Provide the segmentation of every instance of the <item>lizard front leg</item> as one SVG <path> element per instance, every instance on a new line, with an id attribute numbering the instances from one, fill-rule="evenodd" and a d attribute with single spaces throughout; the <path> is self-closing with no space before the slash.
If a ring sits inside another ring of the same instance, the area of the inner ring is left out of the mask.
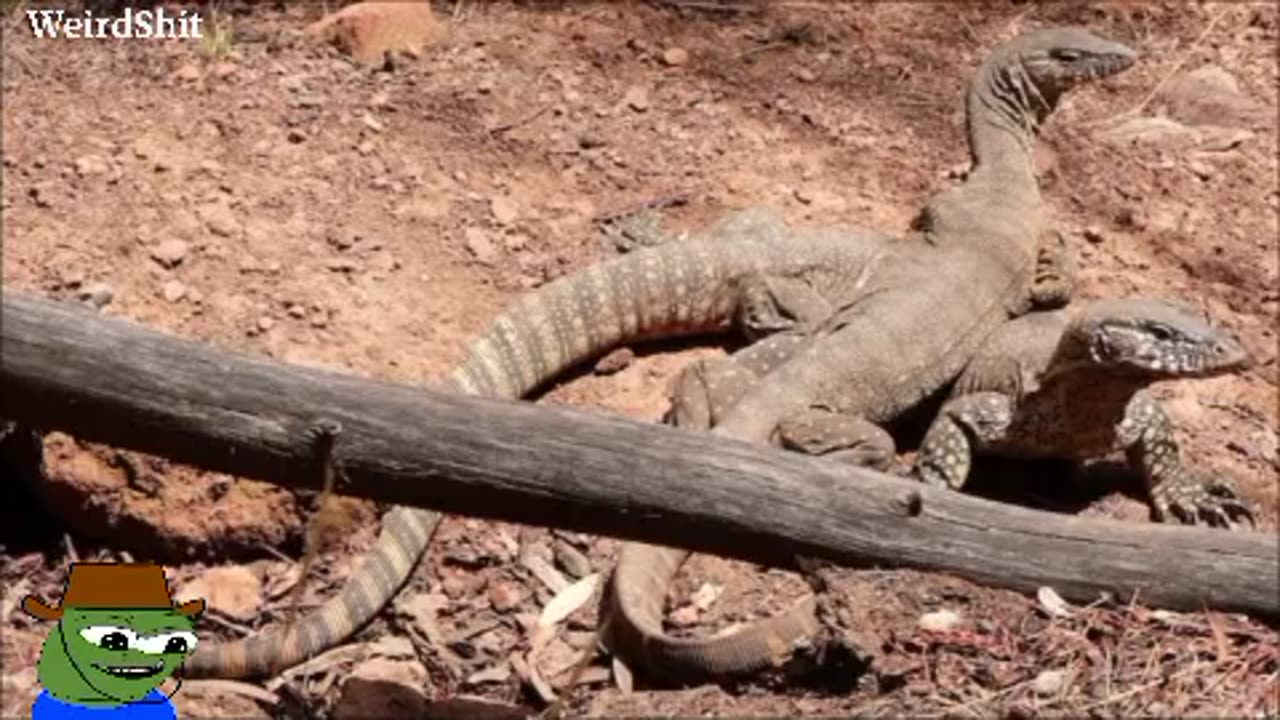
<path id="1" fill-rule="evenodd" d="M 975 453 L 1005 441 L 1013 421 L 1014 401 L 1010 396 L 995 392 L 978 392 L 959 396 L 945 403 L 928 430 L 917 452 L 913 475 L 926 484 L 960 490 L 968 479 Z"/>
<path id="2" fill-rule="evenodd" d="M 1142 476 L 1145 481 L 1153 519 L 1159 522 L 1177 521 L 1186 524 L 1206 523 L 1214 526 L 1229 527 L 1234 519 L 1245 518 L 1253 522 L 1253 511 L 1228 480 L 1206 478 L 1183 464 L 1168 416 L 1148 392 L 1143 391 L 1135 394 L 1126 406 L 1124 417 L 1117 427 L 1117 437 L 1124 449 L 1130 466 Z"/>

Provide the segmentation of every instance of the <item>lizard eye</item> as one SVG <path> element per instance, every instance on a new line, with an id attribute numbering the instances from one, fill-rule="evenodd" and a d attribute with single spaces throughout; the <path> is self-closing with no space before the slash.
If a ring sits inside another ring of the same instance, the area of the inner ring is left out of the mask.
<path id="1" fill-rule="evenodd" d="M 1167 326 L 1159 325 L 1151 325 L 1148 329 L 1151 335 L 1159 341 L 1164 342 L 1171 340 L 1173 338 L 1173 334 Z"/>
<path id="2" fill-rule="evenodd" d="M 1073 49 L 1061 48 L 1056 48 L 1050 51 L 1050 57 L 1056 60 L 1067 62 L 1074 62 L 1080 60 L 1083 55 L 1078 51 Z"/>

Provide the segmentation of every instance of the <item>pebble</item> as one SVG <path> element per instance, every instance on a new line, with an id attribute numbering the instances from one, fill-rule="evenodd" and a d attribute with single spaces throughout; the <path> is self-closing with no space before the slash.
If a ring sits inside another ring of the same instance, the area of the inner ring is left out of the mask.
<path id="1" fill-rule="evenodd" d="M 634 351 L 627 347 L 621 347 L 614 350 L 606 355 L 597 362 L 594 367 L 594 372 L 599 375 L 610 375 L 618 372 L 630 366 L 635 360 L 635 355 Z"/>
<path id="2" fill-rule="evenodd" d="M 97 282 L 80 291 L 80 298 L 97 308 L 102 308 L 111 302 L 114 297 L 114 289 L 108 284 L 104 282 Z"/>
<path id="3" fill-rule="evenodd" d="M 922 614 L 918 621 L 918 626 L 922 629 L 928 631 L 940 632 L 950 630 L 959 625 L 962 621 L 962 617 L 953 611 L 944 609 Z"/>
<path id="4" fill-rule="evenodd" d="M 162 295 L 166 301 L 173 303 L 177 302 L 187 295 L 187 288 L 183 283 L 177 280 L 170 280 L 163 285 L 162 290 Z"/>
<path id="5" fill-rule="evenodd" d="M 175 238 L 164 241 L 155 246 L 151 250 L 151 257 L 165 268 L 173 268 L 182 263 L 189 250 L 189 245 L 184 241 Z"/>
<path id="6" fill-rule="evenodd" d="M 238 234 L 240 225 L 234 214 L 229 207 L 221 203 L 213 203 L 200 208 L 198 213 L 211 233 L 223 237 L 231 237 Z"/>
<path id="7" fill-rule="evenodd" d="M 1105 238 L 1100 227 L 1092 225 L 1084 229 L 1083 234 L 1086 241 L 1093 244 L 1098 244 L 1103 242 Z"/>
<path id="8" fill-rule="evenodd" d="M 490 210 L 495 221 L 501 225 L 509 225 L 517 219 L 518 215 L 518 207 L 512 199 L 504 196 L 497 196 L 490 199 Z"/>
<path id="9" fill-rule="evenodd" d="M 467 249 L 480 263 L 489 264 L 496 260 L 497 252 L 493 242 L 483 230 L 475 227 L 466 228 L 464 235 Z"/>
<path id="10" fill-rule="evenodd" d="M 680 47 L 670 47 L 665 50 L 661 57 L 662 62 L 668 66 L 679 66 L 684 64 L 689 60 L 689 55 L 688 51 Z"/>
<path id="11" fill-rule="evenodd" d="M 626 105 L 636 112 L 644 112 L 648 110 L 650 106 L 650 101 L 648 93 L 643 87 L 637 86 L 633 86 L 626 91 L 624 97 L 624 101 Z"/>
<path id="12" fill-rule="evenodd" d="M 271 316 L 262 316 L 257 321 L 257 327 L 259 331 L 266 332 L 270 330 L 274 327 L 275 321 Z"/>
<path id="13" fill-rule="evenodd" d="M 106 162 L 100 157 L 93 155 L 88 155 L 77 158 L 74 162 L 75 171 L 79 177 L 86 178 L 105 174 L 109 169 Z"/>
<path id="14" fill-rule="evenodd" d="M 1060 670 L 1048 670 L 1040 672 L 1032 682 L 1032 688 L 1035 693 L 1042 697 L 1052 696 L 1058 694 L 1062 689 L 1065 683 L 1065 673 Z"/>

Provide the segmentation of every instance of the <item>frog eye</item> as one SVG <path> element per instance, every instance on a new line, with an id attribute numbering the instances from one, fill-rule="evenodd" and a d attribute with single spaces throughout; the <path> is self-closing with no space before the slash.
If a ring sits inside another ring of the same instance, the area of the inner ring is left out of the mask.
<path id="1" fill-rule="evenodd" d="M 79 632 L 80 636 L 86 641 L 95 646 L 110 650 L 127 650 L 137 642 L 137 635 L 131 628 L 109 625 L 95 625 L 83 628 Z"/>
<path id="2" fill-rule="evenodd" d="M 185 654 L 194 649 L 197 643 L 197 638 L 193 633 L 186 631 L 174 631 L 138 638 L 135 644 L 136 648 L 142 652 L 155 655 L 171 653 Z"/>

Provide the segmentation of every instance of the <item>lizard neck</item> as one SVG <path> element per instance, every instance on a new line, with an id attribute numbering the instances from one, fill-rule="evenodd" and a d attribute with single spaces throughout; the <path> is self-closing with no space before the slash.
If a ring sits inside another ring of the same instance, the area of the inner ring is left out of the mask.
<path id="1" fill-rule="evenodd" d="M 1041 125 L 1055 107 L 1058 99 L 1055 94 L 1043 91 L 1034 83 L 1017 57 L 991 57 L 981 66 L 969 88 L 966 105 L 966 120 L 970 151 L 975 173 L 1034 179 L 1033 150 Z"/>

